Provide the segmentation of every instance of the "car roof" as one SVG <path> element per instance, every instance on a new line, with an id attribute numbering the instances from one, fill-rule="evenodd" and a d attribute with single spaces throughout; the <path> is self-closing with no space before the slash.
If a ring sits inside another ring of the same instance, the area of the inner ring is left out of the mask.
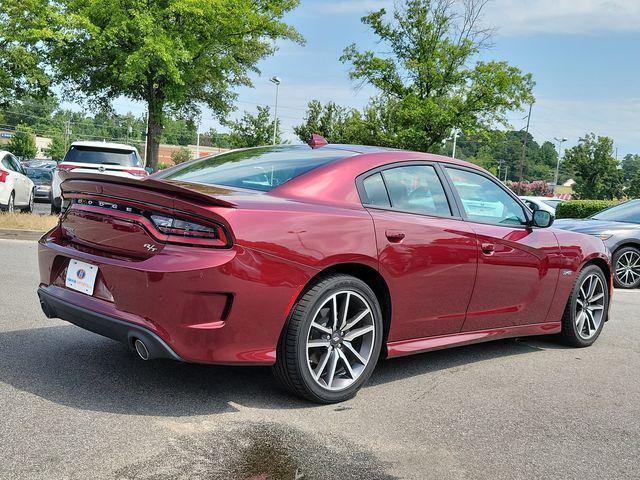
<path id="1" fill-rule="evenodd" d="M 104 142 L 96 141 L 78 141 L 71 144 L 72 147 L 76 146 L 80 147 L 99 148 L 120 150 L 131 151 L 138 151 L 135 147 L 129 145 L 117 143 Z"/>

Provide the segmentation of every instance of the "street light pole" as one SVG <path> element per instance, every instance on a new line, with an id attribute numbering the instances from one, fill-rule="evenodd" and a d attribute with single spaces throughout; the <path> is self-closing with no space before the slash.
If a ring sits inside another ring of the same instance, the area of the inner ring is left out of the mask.
<path id="1" fill-rule="evenodd" d="M 279 86 L 281 82 L 281 78 L 274 76 L 269 80 L 276 85 L 276 91 L 275 104 L 274 115 L 273 138 L 273 144 L 276 145 L 277 127 L 278 118 L 277 116 L 278 104 Z"/>
<path id="2" fill-rule="evenodd" d="M 452 130 L 451 134 L 453 141 L 452 154 L 452 158 L 456 158 L 457 137 L 461 131 L 456 127 L 455 126 Z"/>
<path id="3" fill-rule="evenodd" d="M 562 149 L 562 144 L 568 140 L 567 138 L 563 137 L 559 138 L 555 137 L 554 138 L 558 143 L 558 156 L 555 174 L 554 183 L 554 189 L 558 190 L 557 189 L 558 182 L 559 176 L 559 168 L 561 159 Z"/>

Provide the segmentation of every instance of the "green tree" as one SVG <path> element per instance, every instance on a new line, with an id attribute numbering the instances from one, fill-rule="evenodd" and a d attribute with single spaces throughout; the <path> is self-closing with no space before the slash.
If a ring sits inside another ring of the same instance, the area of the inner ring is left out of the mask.
<path id="1" fill-rule="evenodd" d="M 48 146 L 43 149 L 44 154 L 48 157 L 56 161 L 61 161 L 64 157 L 66 153 L 66 149 L 64 139 L 59 135 L 54 135 L 51 142 Z"/>
<path id="2" fill-rule="evenodd" d="M 640 170 L 635 175 L 630 181 L 628 190 L 625 192 L 628 197 L 633 198 L 640 198 Z"/>
<path id="3" fill-rule="evenodd" d="M 21 159 L 33 159 L 37 153 L 37 148 L 33 131 L 26 125 L 21 124 L 17 126 L 16 131 L 11 138 L 6 148 L 17 157 Z"/>
<path id="4" fill-rule="evenodd" d="M 254 115 L 245 111 L 242 117 L 238 120 L 228 120 L 223 123 L 230 129 L 229 137 L 229 141 L 232 148 L 242 148 L 269 145 L 273 144 L 273 121 L 269 107 L 263 106 L 257 106 L 257 113 Z M 281 132 L 279 124 L 276 134 L 276 144 L 281 143 Z"/>
<path id="5" fill-rule="evenodd" d="M 50 94 L 51 79 L 43 67 L 41 46 L 31 38 L 30 30 L 24 28 L 24 23 L 28 19 L 24 9 L 38 9 L 40 0 L 17 0 L 11 1 L 3 0 L 0 4 L 0 107 L 6 107 L 19 99 L 29 98 L 39 100 L 47 98 Z M 28 20 L 33 27 L 40 29 L 46 27 L 46 17 L 38 15 L 37 18 Z"/>
<path id="6" fill-rule="evenodd" d="M 622 162 L 622 168 L 625 182 L 628 183 L 632 182 L 637 176 L 638 172 L 640 172 L 640 155 L 636 154 L 627 154 L 624 158 Z"/>
<path id="7" fill-rule="evenodd" d="M 407 0 L 404 6 L 396 6 L 392 20 L 388 20 L 385 9 L 363 16 L 362 21 L 373 30 L 385 53 L 379 54 L 373 51 L 360 51 L 354 43 L 345 49 L 340 60 L 353 66 L 349 76 L 363 84 L 370 84 L 381 92 L 381 99 L 389 104 L 388 114 L 393 117 L 394 128 L 388 142 L 399 147 L 427 151 L 437 146 L 447 137 L 454 126 L 471 133 L 496 124 L 506 125 L 508 111 L 523 109 L 524 105 L 534 101 L 532 91 L 534 83 L 530 74 L 524 74 L 517 68 L 500 61 L 473 61 L 488 46 L 492 31 L 479 26 L 485 0 Z"/>
<path id="8" fill-rule="evenodd" d="M 275 42 L 281 38 L 302 42 L 299 34 L 282 20 L 283 16 L 298 5 L 298 0 L 155 0 L 124 2 L 117 0 L 2 0 L 2 13 L 10 23 L 21 27 L 20 34 L 7 29 L 6 40 L 40 50 L 47 70 L 52 72 L 55 80 L 64 84 L 68 92 L 97 104 L 107 104 L 121 96 L 146 103 L 148 112 L 147 164 L 154 168 L 157 164 L 159 143 L 167 115 L 173 113 L 185 117 L 194 117 L 200 112 L 200 105 L 207 105 L 216 115 L 224 116 L 230 111 L 235 98 L 234 87 L 251 84 L 248 73 L 257 71 L 257 62 L 275 51 Z"/>
<path id="9" fill-rule="evenodd" d="M 576 192 L 581 199 L 615 199 L 621 195 L 623 183 L 623 173 L 618 167 L 618 163 L 613 155 L 613 140 L 607 137 L 597 136 L 592 133 L 580 139 L 579 144 L 565 151 L 565 163 L 568 170 L 575 172 Z"/>

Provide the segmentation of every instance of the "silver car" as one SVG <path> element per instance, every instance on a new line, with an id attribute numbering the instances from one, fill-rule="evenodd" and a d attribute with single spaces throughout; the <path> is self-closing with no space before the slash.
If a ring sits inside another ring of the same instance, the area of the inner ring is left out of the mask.
<path id="1" fill-rule="evenodd" d="M 609 249 L 612 254 L 614 269 L 614 282 L 616 287 L 623 288 L 636 288 L 640 286 L 640 200 L 633 200 L 608 208 L 585 219 L 563 219 L 555 221 L 554 227 L 592 235 L 599 237 Z"/>

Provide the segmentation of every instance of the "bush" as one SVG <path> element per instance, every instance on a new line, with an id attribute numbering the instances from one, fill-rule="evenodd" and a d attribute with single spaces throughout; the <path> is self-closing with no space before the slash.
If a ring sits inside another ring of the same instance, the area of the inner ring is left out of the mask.
<path id="1" fill-rule="evenodd" d="M 619 201 L 611 200 L 575 200 L 573 201 L 567 201 L 559 204 L 556 209 L 556 218 L 585 218 L 594 214 L 604 209 L 617 204 Z"/>
<path id="2" fill-rule="evenodd" d="M 178 150 L 174 150 L 171 154 L 171 159 L 175 165 L 177 165 L 188 161 L 192 159 L 191 153 L 189 149 L 185 148 L 181 148 Z"/>
<path id="3" fill-rule="evenodd" d="M 506 183 L 507 187 L 513 191 L 516 195 L 533 196 L 552 196 L 553 192 L 546 182 L 539 180 L 540 181 L 526 182 L 528 181 L 517 182 L 507 181 Z"/>

